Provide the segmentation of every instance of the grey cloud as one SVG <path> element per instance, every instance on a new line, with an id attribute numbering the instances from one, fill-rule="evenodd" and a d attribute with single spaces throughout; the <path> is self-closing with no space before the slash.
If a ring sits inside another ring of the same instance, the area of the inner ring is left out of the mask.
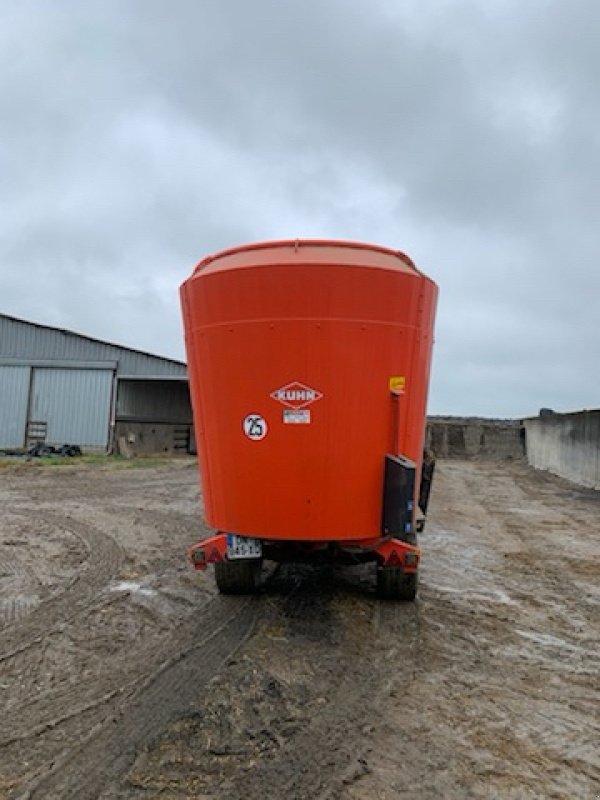
<path id="1" fill-rule="evenodd" d="M 597 33 L 600 7 L 591 0 L 560 4 L 490 0 L 427 3 L 386 0 L 255 0 L 180 0 L 175 4 L 146 0 L 45 3 L 40 0 L 13 0 L 0 9 L 0 209 L 0 270 L 4 311 L 178 357 L 183 354 L 176 288 L 202 254 L 243 241 L 286 236 L 325 236 L 372 240 L 404 249 L 441 284 L 432 411 L 508 415 L 535 412 L 541 404 L 569 408 L 598 405 L 598 390 L 589 377 L 598 366 L 598 256 L 596 212 L 600 167 Z"/>

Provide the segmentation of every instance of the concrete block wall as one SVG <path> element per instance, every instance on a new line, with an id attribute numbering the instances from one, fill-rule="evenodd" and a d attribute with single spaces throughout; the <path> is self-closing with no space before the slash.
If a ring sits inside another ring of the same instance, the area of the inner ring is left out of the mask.
<path id="1" fill-rule="evenodd" d="M 433 450 L 437 457 L 477 457 L 495 459 L 507 459 L 524 458 L 525 453 L 523 428 L 519 420 L 504 420 L 450 417 L 429 417 L 427 426 L 425 446 Z"/>
<path id="2" fill-rule="evenodd" d="M 525 419 L 523 422 L 526 434 L 526 451 L 529 464 L 538 469 L 545 470 L 583 486 L 600 490 L 600 409 L 566 414 L 555 414 L 551 413 L 535 418 Z"/>
<path id="3" fill-rule="evenodd" d="M 195 453 L 195 445 L 192 425 L 117 421 L 115 428 L 115 452 L 130 457 L 142 455 L 174 454 Z"/>

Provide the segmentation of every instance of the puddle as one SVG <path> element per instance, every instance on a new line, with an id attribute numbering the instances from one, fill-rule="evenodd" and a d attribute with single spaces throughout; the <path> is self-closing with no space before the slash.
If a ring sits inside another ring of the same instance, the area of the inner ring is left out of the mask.
<path id="1" fill-rule="evenodd" d="M 581 652 L 585 649 L 580 646 L 572 644 L 560 638 L 547 634 L 543 634 L 532 631 L 527 631 L 519 629 L 516 629 L 516 633 L 522 637 L 537 644 L 547 647 L 564 649 L 573 652 Z"/>
<path id="2" fill-rule="evenodd" d="M 151 588 L 143 586 L 141 583 L 133 581 L 122 581 L 110 587 L 110 591 L 116 591 L 129 592 L 142 595 L 142 596 L 153 597 L 157 595 L 157 591 Z"/>
<path id="3" fill-rule="evenodd" d="M 513 606 L 519 603 L 510 597 L 503 589 L 476 589 L 470 590 L 463 587 L 447 586 L 423 581 L 424 587 L 441 593 L 456 594 L 460 595 L 463 599 L 472 599 Z"/>

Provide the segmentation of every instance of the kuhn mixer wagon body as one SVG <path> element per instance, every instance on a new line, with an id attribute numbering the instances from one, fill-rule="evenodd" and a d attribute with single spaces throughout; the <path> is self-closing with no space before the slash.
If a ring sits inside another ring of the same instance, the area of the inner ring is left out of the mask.
<path id="1" fill-rule="evenodd" d="M 406 599 L 414 598 L 419 557 L 415 533 L 421 482 L 427 398 L 437 287 L 401 252 L 359 243 L 303 240 L 254 244 L 225 251 L 201 261 L 181 290 L 191 392 L 207 523 L 218 533 L 190 548 L 191 561 L 200 570 L 215 562 L 217 582 L 221 591 L 242 592 L 254 588 L 262 557 L 279 560 L 343 559 L 347 562 L 376 561 L 381 593 Z"/>

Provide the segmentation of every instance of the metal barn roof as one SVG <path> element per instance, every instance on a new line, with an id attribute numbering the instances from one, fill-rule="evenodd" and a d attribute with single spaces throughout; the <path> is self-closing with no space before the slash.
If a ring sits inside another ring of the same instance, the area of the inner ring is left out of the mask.
<path id="1" fill-rule="evenodd" d="M 107 366 L 107 362 L 113 362 L 120 376 L 156 378 L 185 378 L 187 374 L 186 363 L 159 356 L 135 349 L 103 341 L 71 331 L 42 324 L 27 321 L 0 313 L 0 364 L 13 365 L 37 362 L 81 362 L 89 368 L 94 362 L 101 366 Z"/>

